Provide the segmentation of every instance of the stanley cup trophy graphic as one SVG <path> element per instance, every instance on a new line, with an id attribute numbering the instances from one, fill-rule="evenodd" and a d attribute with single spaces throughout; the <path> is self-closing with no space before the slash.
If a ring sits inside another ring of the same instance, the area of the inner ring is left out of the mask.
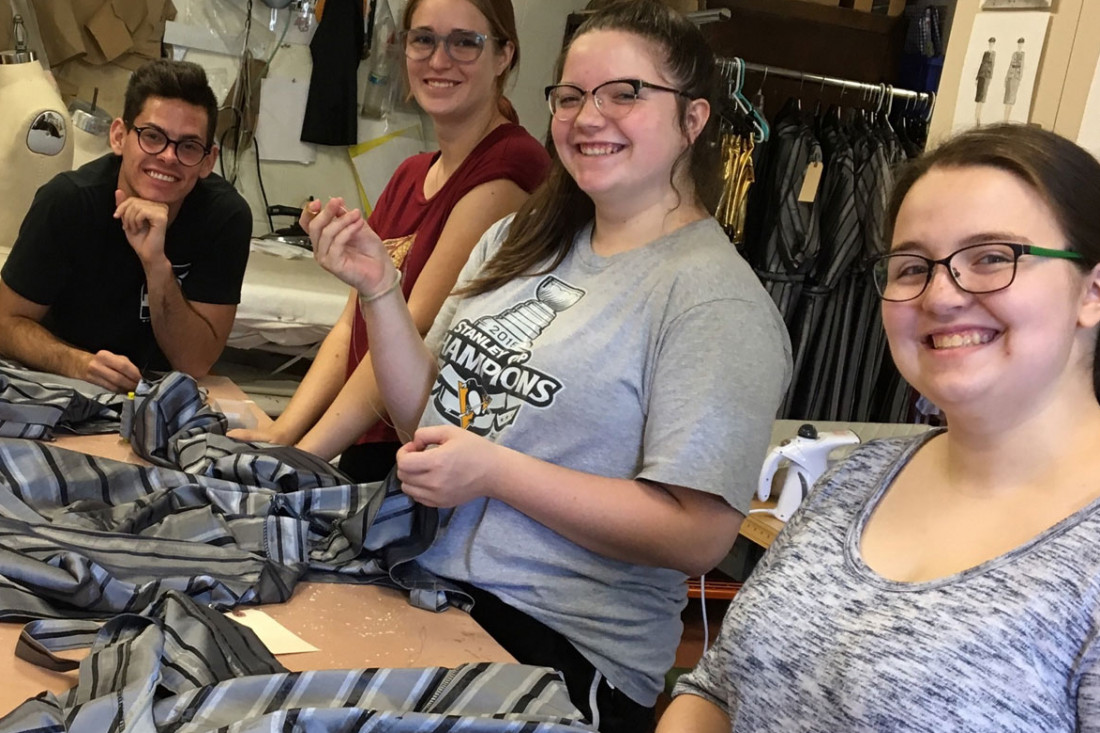
<path id="1" fill-rule="evenodd" d="M 583 291 L 572 287 L 553 276 L 548 276 L 536 288 L 536 298 L 525 301 L 510 308 L 497 316 L 485 316 L 475 321 L 475 326 L 498 341 L 503 346 L 523 352 L 512 357 L 514 359 L 526 360 L 530 348 L 534 340 L 553 320 L 558 312 L 564 311 L 576 303 L 584 295 Z"/>
<path id="2" fill-rule="evenodd" d="M 512 421 L 521 404 L 510 404 L 509 395 L 528 402 L 513 390 L 516 383 L 531 384 L 534 378 L 553 382 L 552 391 L 561 387 L 555 381 L 522 365 L 528 360 L 533 342 L 553 321 L 557 314 L 571 307 L 583 297 L 584 291 L 573 287 L 553 276 L 548 276 L 536 286 L 536 297 L 517 304 L 496 315 L 483 316 L 472 323 L 460 324 L 454 327 L 448 337 L 448 343 L 463 342 L 455 351 L 457 358 L 449 360 L 442 368 L 434 390 L 436 407 L 443 414 L 449 415 L 464 429 L 471 428 L 482 434 L 494 428 L 500 429 Z M 487 341 L 497 345 L 490 354 L 474 345 Z M 497 397 L 503 398 L 503 404 L 494 404 L 490 413 L 490 406 Z M 446 342 L 442 351 L 448 352 L 449 348 Z"/>

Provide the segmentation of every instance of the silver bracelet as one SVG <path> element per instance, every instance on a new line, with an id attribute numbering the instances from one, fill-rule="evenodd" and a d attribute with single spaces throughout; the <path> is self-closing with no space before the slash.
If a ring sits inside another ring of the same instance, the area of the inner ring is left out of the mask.
<path id="1" fill-rule="evenodd" d="M 369 296 L 359 295 L 359 300 L 360 304 L 365 304 L 378 299 L 388 294 L 396 289 L 400 286 L 402 279 L 402 272 L 399 270 L 395 270 L 396 276 L 393 282 L 388 286 L 382 290 Z"/>

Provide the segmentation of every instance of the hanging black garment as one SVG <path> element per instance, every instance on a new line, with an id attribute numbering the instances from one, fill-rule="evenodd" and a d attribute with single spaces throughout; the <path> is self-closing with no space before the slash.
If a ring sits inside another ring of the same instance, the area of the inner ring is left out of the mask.
<path id="1" fill-rule="evenodd" d="M 853 151 L 838 117 L 830 112 L 820 121 L 818 133 L 826 162 L 824 175 L 819 193 L 820 235 L 820 251 L 803 292 L 791 336 L 794 355 L 794 374 L 784 415 L 798 419 L 829 419 L 833 417 L 822 410 L 827 398 L 822 389 L 832 374 L 842 370 L 845 356 L 838 339 L 843 323 L 839 320 L 846 291 L 843 287 L 849 270 L 861 256 L 862 236 L 855 204 L 855 165 Z"/>
<path id="2" fill-rule="evenodd" d="M 769 143 L 764 180 L 753 188 L 749 196 L 763 196 L 765 200 L 757 202 L 755 216 L 760 218 L 752 223 L 754 241 L 750 241 L 747 230 L 745 243 L 747 257 L 779 309 L 788 327 L 792 324 L 803 282 L 814 263 L 819 247 L 817 224 L 816 203 L 800 203 L 799 196 L 808 166 L 812 160 L 822 162 L 821 150 L 795 99 L 790 99 L 773 122 L 773 134 Z"/>
<path id="3" fill-rule="evenodd" d="M 869 364 L 875 360 L 868 355 L 877 352 L 869 344 L 880 332 L 878 299 L 869 289 L 871 285 L 864 276 L 853 273 L 844 306 L 842 342 L 836 347 L 842 350 L 844 365 L 831 375 L 827 389 L 832 398 L 826 408 L 840 420 L 859 420 L 856 407 L 861 393 L 866 390 L 872 390 L 877 373 Z M 891 179 L 885 147 L 875 130 L 862 116 L 855 116 L 850 126 L 856 169 L 855 200 L 860 223 L 861 259 L 879 251 L 882 245 L 884 217 L 887 201 L 887 192 Z"/>
<path id="4" fill-rule="evenodd" d="M 866 338 L 860 362 L 860 372 L 853 381 L 857 388 L 848 407 L 851 419 L 862 420 L 883 419 L 874 406 L 884 395 L 881 391 L 887 384 L 893 384 L 892 391 L 903 387 L 907 392 L 907 385 L 899 384 L 900 378 L 894 378 L 895 371 L 892 362 L 887 353 L 888 346 L 881 320 L 880 302 L 869 276 L 862 279 L 862 300 L 861 309 L 864 314 L 863 321 L 867 326 Z M 884 241 L 887 195 L 893 185 L 894 169 L 905 160 L 905 151 L 895 131 L 883 117 L 878 117 L 873 127 L 873 138 L 879 145 L 885 164 L 875 171 L 882 196 L 883 209 L 877 220 L 878 226 L 873 241 L 865 240 L 866 253 L 870 255 L 879 252 L 890 245 Z"/>
<path id="5" fill-rule="evenodd" d="M 864 390 L 859 395 L 856 410 L 861 419 L 884 423 L 908 423 L 912 399 L 910 385 L 904 381 L 890 357 L 886 334 L 881 325 L 881 310 L 869 277 L 865 277 L 865 287 L 868 298 L 874 302 L 876 324 L 868 343 L 867 372 L 864 376 Z M 888 143 L 887 167 L 888 189 L 893 186 L 894 172 L 911 156 L 900 134 L 884 119 L 879 129 L 881 138 Z M 882 242 L 881 247 L 888 247 L 889 242 Z"/>
<path id="6" fill-rule="evenodd" d="M 361 0 L 327 0 L 320 23 L 310 44 L 313 63 L 306 110 L 300 139 L 305 142 L 329 145 L 354 145 L 357 141 L 357 99 L 358 81 L 357 72 L 364 40 L 364 21 Z"/>

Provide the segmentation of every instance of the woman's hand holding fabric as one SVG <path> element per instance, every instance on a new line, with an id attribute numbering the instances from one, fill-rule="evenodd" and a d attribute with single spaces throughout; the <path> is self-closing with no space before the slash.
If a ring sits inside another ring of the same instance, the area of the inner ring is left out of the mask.
<path id="1" fill-rule="evenodd" d="M 402 446 L 397 455 L 397 468 L 404 492 L 422 504 L 435 507 L 454 507 L 480 497 L 490 495 L 491 486 L 490 477 L 496 461 L 496 454 L 501 448 L 487 439 L 454 426 L 419 427 L 411 441 Z"/>

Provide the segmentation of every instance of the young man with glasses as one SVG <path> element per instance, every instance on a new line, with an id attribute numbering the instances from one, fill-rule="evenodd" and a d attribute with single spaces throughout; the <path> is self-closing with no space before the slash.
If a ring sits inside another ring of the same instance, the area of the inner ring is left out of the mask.
<path id="1" fill-rule="evenodd" d="M 212 174 L 218 151 L 214 141 L 217 103 L 202 68 L 192 63 L 158 60 L 139 68 L 127 86 L 123 116 L 114 120 L 109 134 L 113 153 L 53 179 L 38 191 L 0 276 L 0 354 L 35 369 L 83 379 L 119 392 L 133 389 L 146 370 L 179 370 L 197 377 L 205 375 L 223 350 L 234 318 L 247 258 L 252 219 L 246 202 L 224 179 Z"/>

